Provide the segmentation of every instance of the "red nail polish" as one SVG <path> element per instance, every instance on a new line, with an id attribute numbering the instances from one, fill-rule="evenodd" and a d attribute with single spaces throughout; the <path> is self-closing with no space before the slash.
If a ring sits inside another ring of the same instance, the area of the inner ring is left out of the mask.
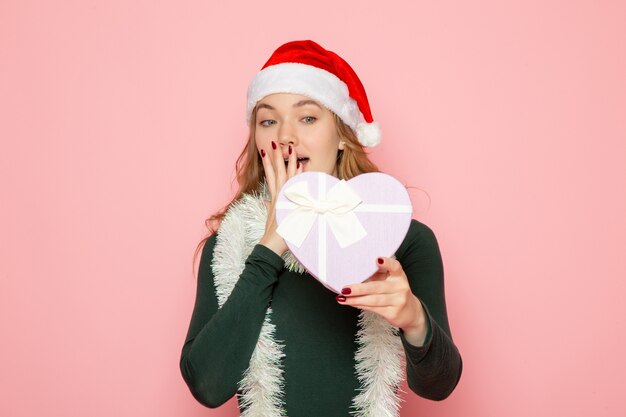
<path id="1" fill-rule="evenodd" d="M 291 144 L 288 149 L 289 151 L 290 156 L 292 153 L 292 149 Z"/>
<path id="2" fill-rule="evenodd" d="M 264 157 L 265 157 L 265 152 L 262 148 L 261 150 L 261 156 Z"/>
<path id="3" fill-rule="evenodd" d="M 384 261 L 383 259 L 379 257 L 377 260 L 378 264 L 382 265 Z"/>
<path id="4" fill-rule="evenodd" d="M 341 291 L 342 294 L 347 295 L 351 294 L 351 288 L 343 288 Z"/>
<path id="5" fill-rule="evenodd" d="M 336 297 L 337 301 L 341 302 L 345 302 L 346 301 L 346 297 L 341 295 L 339 295 Z"/>
<path id="6" fill-rule="evenodd" d="M 273 149 L 277 149 L 276 143 L 273 141 L 271 143 Z"/>

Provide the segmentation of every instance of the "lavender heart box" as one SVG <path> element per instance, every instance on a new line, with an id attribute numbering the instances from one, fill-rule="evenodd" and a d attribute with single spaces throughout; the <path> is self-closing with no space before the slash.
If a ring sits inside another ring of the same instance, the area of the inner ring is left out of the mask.
<path id="1" fill-rule="evenodd" d="M 380 173 L 368 173 L 359 175 L 347 181 L 319 172 L 306 172 L 290 178 L 283 186 L 277 198 L 276 213 L 279 234 L 284 238 L 289 249 L 307 271 L 329 289 L 337 293 L 346 285 L 363 282 L 378 270 L 376 259 L 380 256 L 391 257 L 401 244 L 408 230 L 412 215 L 412 205 L 405 187 L 391 175 Z"/>

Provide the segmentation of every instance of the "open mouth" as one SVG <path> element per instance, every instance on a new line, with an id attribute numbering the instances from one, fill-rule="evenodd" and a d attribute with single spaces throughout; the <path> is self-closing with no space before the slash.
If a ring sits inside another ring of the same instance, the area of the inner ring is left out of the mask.
<path id="1" fill-rule="evenodd" d="M 300 162 L 301 165 L 305 164 L 309 162 L 309 158 L 307 157 L 300 157 L 296 159 Z M 288 164 L 288 159 L 285 159 L 285 166 L 289 165 Z"/>

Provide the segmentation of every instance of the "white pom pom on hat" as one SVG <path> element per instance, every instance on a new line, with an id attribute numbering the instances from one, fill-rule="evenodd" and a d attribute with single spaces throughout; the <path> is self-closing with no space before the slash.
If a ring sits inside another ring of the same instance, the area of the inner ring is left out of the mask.
<path id="1" fill-rule="evenodd" d="M 335 113 L 355 132 L 360 143 L 367 148 L 378 145 L 381 140 L 381 132 L 378 124 L 374 122 L 365 90 L 360 80 L 349 64 L 335 53 L 327 50 L 310 40 L 288 42 L 276 49 L 270 58 L 252 80 L 248 88 L 247 97 L 246 122 L 250 123 L 251 114 L 257 102 L 267 95 L 277 93 L 291 93 L 305 95 L 319 102 Z"/>

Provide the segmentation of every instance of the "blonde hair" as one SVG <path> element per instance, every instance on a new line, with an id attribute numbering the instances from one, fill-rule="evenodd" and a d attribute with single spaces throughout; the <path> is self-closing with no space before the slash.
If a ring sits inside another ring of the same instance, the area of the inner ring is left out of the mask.
<path id="1" fill-rule="evenodd" d="M 205 220 L 205 225 L 209 232 L 197 245 L 193 259 L 194 264 L 198 254 L 210 236 L 217 231 L 220 223 L 228 209 L 245 194 L 257 191 L 260 184 L 265 181 L 265 176 L 260 155 L 256 145 L 255 136 L 256 114 L 256 105 L 251 114 L 249 135 L 247 143 L 236 161 L 236 178 L 239 185 L 239 189 L 234 197 L 228 204 Z M 345 143 L 344 149 L 339 151 L 337 162 L 337 178 L 348 180 L 360 174 L 370 172 L 380 172 L 378 168 L 369 158 L 363 146 L 359 141 L 354 131 L 347 125 L 332 111 L 338 135 Z"/>

